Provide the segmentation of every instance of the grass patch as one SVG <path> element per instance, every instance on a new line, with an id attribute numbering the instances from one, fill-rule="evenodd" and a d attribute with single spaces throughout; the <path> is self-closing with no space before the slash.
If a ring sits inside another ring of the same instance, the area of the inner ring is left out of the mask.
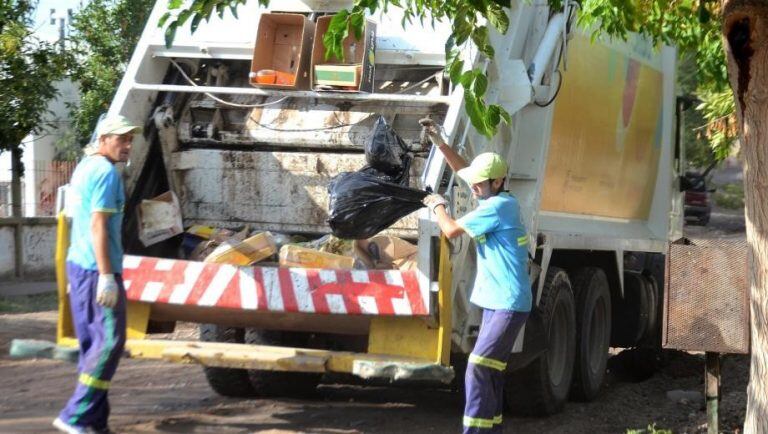
<path id="1" fill-rule="evenodd" d="M 0 313 L 25 313 L 47 311 L 58 309 L 58 295 L 54 292 L 40 294 L 12 296 L 0 296 Z"/>
<path id="2" fill-rule="evenodd" d="M 731 183 L 718 187 L 718 188 L 714 195 L 715 203 L 722 208 L 731 209 L 744 209 L 744 191 L 743 184 L 737 183 Z"/>
<path id="3" fill-rule="evenodd" d="M 672 434 L 674 433 L 670 430 L 656 428 L 655 423 L 653 424 L 649 424 L 646 429 L 630 429 L 626 431 L 626 434 Z"/>

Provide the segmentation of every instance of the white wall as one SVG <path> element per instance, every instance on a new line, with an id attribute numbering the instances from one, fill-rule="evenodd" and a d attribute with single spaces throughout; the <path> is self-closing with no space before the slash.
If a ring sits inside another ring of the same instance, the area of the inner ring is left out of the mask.
<path id="1" fill-rule="evenodd" d="M 32 219 L 30 224 L 23 226 L 22 231 L 23 259 L 22 266 L 25 279 L 36 280 L 48 278 L 55 276 L 56 225 L 53 219 Z M 0 280 L 11 279 L 15 277 L 15 257 L 14 226 L 0 226 Z"/>

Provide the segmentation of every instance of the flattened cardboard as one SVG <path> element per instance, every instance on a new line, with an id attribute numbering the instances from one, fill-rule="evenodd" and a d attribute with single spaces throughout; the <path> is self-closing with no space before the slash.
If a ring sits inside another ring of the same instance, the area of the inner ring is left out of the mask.
<path id="1" fill-rule="evenodd" d="M 293 14 L 263 13 L 260 18 L 254 50 L 249 81 L 255 87 L 284 89 L 289 90 L 309 90 L 311 81 L 310 76 L 311 51 L 313 47 L 312 42 L 315 30 L 315 23 L 302 14 Z M 257 83 L 255 75 L 257 71 L 266 69 L 294 74 L 296 78 L 293 85 Z"/>
<path id="2" fill-rule="evenodd" d="M 366 20 L 362 37 L 362 41 L 355 38 L 352 31 L 343 43 L 345 55 L 344 61 L 333 56 L 325 60 L 325 47 L 323 43 L 323 37 L 328 29 L 332 16 L 322 16 L 317 19 L 313 44 L 311 70 L 312 88 L 317 91 L 350 92 L 363 92 L 372 93 L 374 89 L 375 57 L 376 43 L 376 23 L 371 20 Z M 315 75 L 315 66 L 328 64 L 339 65 L 361 65 L 362 69 L 357 89 L 351 90 L 341 88 L 335 89 L 318 88 Z"/>

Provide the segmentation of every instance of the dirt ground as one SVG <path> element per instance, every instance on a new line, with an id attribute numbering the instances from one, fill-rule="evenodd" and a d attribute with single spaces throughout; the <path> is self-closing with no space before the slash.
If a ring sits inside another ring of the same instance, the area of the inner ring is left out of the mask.
<path id="1" fill-rule="evenodd" d="M 321 385 L 317 399 L 309 400 L 275 399 L 229 399 L 218 396 L 210 390 L 200 367 L 124 359 L 114 379 L 111 392 L 112 428 L 121 433 L 459 433 L 463 398 L 452 391 L 336 385 Z M 505 433 L 624 433 L 631 429 L 645 429 L 649 424 L 678 433 L 705 432 L 706 413 L 698 402 L 674 402 L 666 397 L 671 390 L 703 391 L 703 355 L 667 351 L 664 362 L 656 374 L 639 383 L 626 377 L 620 355 L 610 359 L 606 389 L 593 403 L 568 403 L 563 413 L 544 419 L 505 417 Z M 10 341 L 14 338 L 54 339 L 56 315 L 54 311 L 0 314 L 0 433 L 51 433 L 50 424 L 74 387 L 76 367 L 72 364 L 53 360 L 15 360 L 7 357 Z M 748 359 L 744 356 L 724 356 L 722 367 L 721 431 L 740 432 L 746 401 L 746 386 L 748 378 Z M 719 212 L 713 213 L 711 227 L 688 229 L 693 237 L 743 237 L 743 218 L 736 213 Z M 187 325 L 179 328 L 175 336 L 186 339 L 195 338 L 196 328 Z"/>

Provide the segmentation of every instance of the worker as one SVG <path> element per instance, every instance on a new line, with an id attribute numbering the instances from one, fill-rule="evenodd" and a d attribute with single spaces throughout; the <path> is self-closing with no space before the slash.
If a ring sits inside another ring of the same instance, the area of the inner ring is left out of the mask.
<path id="1" fill-rule="evenodd" d="M 121 116 L 103 118 L 97 128 L 97 143 L 91 148 L 95 151 L 86 156 L 77 166 L 67 189 L 69 214 L 72 219 L 71 238 L 66 265 L 72 318 L 80 349 L 77 382 L 74 392 L 65 407 L 54 421 L 53 426 L 60 431 L 71 434 L 88 433 L 109 433 L 108 423 L 109 407 L 107 394 L 124 348 L 126 327 L 126 308 L 125 291 L 121 277 L 123 257 L 121 230 L 125 197 L 123 181 L 114 164 L 127 162 L 132 145 L 133 135 L 142 129 Z"/>
<path id="2" fill-rule="evenodd" d="M 450 239 L 466 233 L 474 240 L 477 254 L 477 271 L 470 298 L 472 303 L 483 309 L 482 319 L 476 343 L 469 357 L 465 378 L 466 397 L 463 424 L 463 433 L 496 433 L 502 431 L 503 385 L 507 361 L 515 341 L 531 310 L 532 296 L 528 273 L 527 233 L 522 223 L 517 199 L 503 189 L 508 169 L 502 157 L 495 153 L 481 153 L 469 164 L 444 141 L 432 120 L 426 119 L 421 121 L 427 135 L 442 153 L 451 169 L 470 186 L 473 195 L 478 201 L 477 208 L 455 221 L 448 212 L 446 200 L 439 194 L 430 194 L 423 201 L 435 215 L 440 230 Z"/>

